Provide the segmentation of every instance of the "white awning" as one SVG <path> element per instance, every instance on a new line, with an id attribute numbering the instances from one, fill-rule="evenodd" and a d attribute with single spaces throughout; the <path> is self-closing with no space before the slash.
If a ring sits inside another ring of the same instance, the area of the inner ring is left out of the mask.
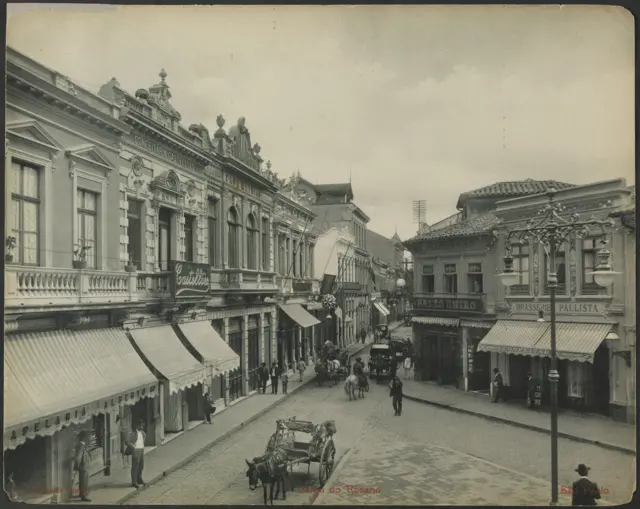
<path id="1" fill-rule="evenodd" d="M 135 343 L 149 363 L 154 367 L 157 372 L 169 381 L 170 392 L 174 393 L 189 387 L 205 381 L 208 377 L 208 368 L 201 363 L 187 350 L 173 330 L 172 326 L 168 325 L 130 330 Z"/>
<path id="2" fill-rule="evenodd" d="M 157 394 L 158 381 L 137 353 L 123 329 L 118 327 L 84 331 L 62 330 L 33 333 L 22 333 L 5 336 L 4 343 L 4 449 L 14 449 L 28 439 L 44 435 L 49 436 L 71 424 L 79 424 L 88 420 L 94 415 L 121 403 L 133 404 L 141 398 Z"/>
<path id="3" fill-rule="evenodd" d="M 612 328 L 612 324 L 570 323 L 556 323 L 556 350 L 558 358 L 573 361 L 593 363 L 594 354 Z M 550 326 L 542 335 L 535 345 L 538 356 L 550 357 L 551 353 L 551 330 Z"/>
<path id="4" fill-rule="evenodd" d="M 373 304 L 376 309 L 384 316 L 388 316 L 390 313 L 388 309 L 381 302 L 375 301 L 374 300 Z"/>
<path id="5" fill-rule="evenodd" d="M 499 320 L 480 342 L 478 346 L 478 351 L 494 352 L 507 354 L 535 356 L 537 351 L 535 345 L 549 327 L 549 322 L 503 320 Z"/>
<path id="6" fill-rule="evenodd" d="M 240 366 L 240 358 L 223 339 L 213 327 L 209 321 L 197 321 L 178 324 L 178 327 L 195 350 L 200 354 L 203 363 L 210 366 L 216 371 L 211 374 L 215 375 L 224 374 Z"/>
<path id="7" fill-rule="evenodd" d="M 461 321 L 457 318 L 435 317 L 426 317 L 418 316 L 411 318 L 412 323 L 415 323 L 427 325 L 433 325 L 451 327 L 458 327 Z"/>
<path id="8" fill-rule="evenodd" d="M 309 313 L 299 304 L 280 304 L 280 308 L 295 322 L 304 328 L 310 327 L 320 323 L 321 322 Z"/>

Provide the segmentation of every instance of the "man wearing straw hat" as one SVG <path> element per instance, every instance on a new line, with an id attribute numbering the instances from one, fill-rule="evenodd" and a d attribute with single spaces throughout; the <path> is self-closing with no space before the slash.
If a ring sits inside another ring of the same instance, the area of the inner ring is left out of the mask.
<path id="1" fill-rule="evenodd" d="M 577 467 L 575 470 L 581 478 L 573 483 L 572 490 L 572 505 L 577 506 L 593 506 L 597 505 L 596 499 L 600 499 L 600 491 L 598 485 L 589 479 L 588 475 L 590 468 L 581 463 Z"/>

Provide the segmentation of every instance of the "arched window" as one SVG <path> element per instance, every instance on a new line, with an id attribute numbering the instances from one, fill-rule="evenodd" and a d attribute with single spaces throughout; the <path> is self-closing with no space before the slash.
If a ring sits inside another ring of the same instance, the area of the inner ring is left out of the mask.
<path id="1" fill-rule="evenodd" d="M 228 227 L 229 231 L 228 236 L 228 259 L 229 267 L 234 268 L 240 268 L 240 230 L 241 226 L 238 220 L 238 214 L 235 207 L 231 207 L 228 212 L 227 217 Z"/>
<path id="2" fill-rule="evenodd" d="M 253 214 L 249 214 L 247 217 L 247 268 L 253 270 L 258 270 L 258 252 L 257 254 L 258 245 L 257 241 L 259 232 L 258 231 L 256 220 Z"/>

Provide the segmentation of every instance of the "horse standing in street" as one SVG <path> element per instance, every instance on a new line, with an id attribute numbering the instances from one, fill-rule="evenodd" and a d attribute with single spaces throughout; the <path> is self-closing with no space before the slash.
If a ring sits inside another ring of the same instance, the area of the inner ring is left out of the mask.
<path id="1" fill-rule="evenodd" d="M 286 492 L 285 479 L 287 476 L 287 468 L 288 456 L 282 448 L 278 447 L 255 459 L 251 462 L 245 459 L 248 466 L 246 477 L 248 477 L 250 490 L 254 491 L 257 487 L 258 483 L 262 483 L 263 491 L 264 505 L 268 505 L 267 500 L 267 485 L 270 486 L 269 500 L 273 506 L 274 494 L 274 485 L 276 488 L 275 499 L 277 499 L 280 492 L 280 487 L 282 487 L 283 500 L 286 500 Z"/>
<path id="2" fill-rule="evenodd" d="M 367 387 L 361 383 L 359 377 L 355 375 L 351 375 L 347 377 L 344 386 L 345 392 L 349 397 L 349 401 L 360 398 L 364 398 L 364 393 Z M 357 388 L 358 392 L 358 396 L 357 398 L 355 392 Z"/>

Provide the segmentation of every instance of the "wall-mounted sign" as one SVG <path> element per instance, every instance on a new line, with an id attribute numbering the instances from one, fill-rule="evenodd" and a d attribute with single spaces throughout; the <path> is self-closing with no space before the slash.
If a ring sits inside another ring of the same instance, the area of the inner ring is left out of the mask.
<path id="1" fill-rule="evenodd" d="M 180 261 L 174 261 L 172 264 L 172 281 L 173 295 L 176 297 L 192 297 L 205 296 L 209 293 L 210 287 L 210 265 Z"/>
<path id="2" fill-rule="evenodd" d="M 187 157 L 180 155 L 165 148 L 163 146 L 145 138 L 139 135 L 134 135 L 133 138 L 134 143 L 140 147 L 166 160 L 189 170 L 196 170 L 200 167 Z"/>
<path id="3" fill-rule="evenodd" d="M 556 314 L 561 315 L 602 315 L 606 314 L 607 305 L 602 302 L 556 302 Z M 526 302 L 514 301 L 509 304 L 511 314 L 533 314 L 537 315 L 541 309 L 548 318 L 551 308 L 549 302 Z"/>
<path id="4" fill-rule="evenodd" d="M 484 303 L 481 295 L 476 298 L 468 297 L 464 298 L 450 297 L 420 297 L 413 299 L 413 308 L 415 312 L 426 311 L 434 311 L 480 313 L 484 312 Z"/>
<path id="5" fill-rule="evenodd" d="M 255 197 L 260 198 L 261 194 L 259 190 L 246 182 L 240 179 L 235 176 L 228 173 L 224 173 L 223 179 L 225 183 L 235 189 L 246 193 Z"/>

